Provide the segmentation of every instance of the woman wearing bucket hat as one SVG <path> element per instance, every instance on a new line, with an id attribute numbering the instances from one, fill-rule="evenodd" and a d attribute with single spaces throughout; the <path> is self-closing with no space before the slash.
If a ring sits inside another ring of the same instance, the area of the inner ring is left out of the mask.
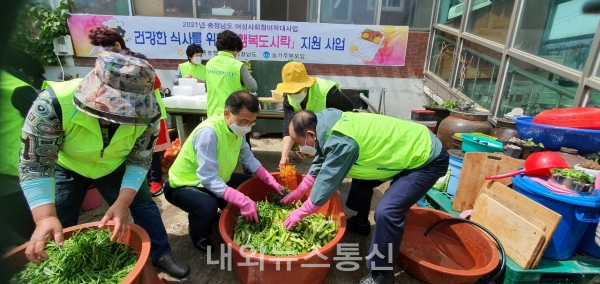
<path id="1" fill-rule="evenodd" d="M 157 141 L 155 146 L 151 164 L 147 175 L 150 188 L 150 192 L 152 196 L 157 196 L 163 193 L 163 185 L 162 158 L 164 151 L 171 147 L 171 142 L 166 123 L 167 115 L 163 101 L 160 93 L 161 83 L 157 75 L 155 77 L 154 93 L 161 110 L 160 129 Z M 96 47 L 101 47 L 100 51 L 123 52 L 126 56 L 129 52 L 133 56 L 146 60 L 148 59 L 145 55 L 138 53 L 131 53 L 130 49 L 126 47 L 124 39 L 119 33 L 114 30 L 99 26 L 93 28 L 89 31 L 88 36 L 90 43 Z"/>
<path id="2" fill-rule="evenodd" d="M 282 70 L 282 82 L 277 85 L 276 91 L 284 95 L 283 105 L 284 111 L 283 136 L 283 142 L 282 153 L 279 167 L 282 168 L 288 164 L 290 152 L 294 144 L 289 134 L 289 127 L 291 119 L 295 112 L 302 110 L 310 110 L 314 112 L 319 112 L 327 108 L 334 108 L 343 111 L 353 111 L 353 102 L 339 89 L 339 85 L 334 81 L 313 77 L 309 77 L 304 65 L 300 62 L 293 61 L 286 64 Z"/>
<path id="3" fill-rule="evenodd" d="M 153 264 L 164 269 L 174 277 L 183 277 L 189 273 L 189 265 L 177 263 L 172 257 L 168 237 L 157 206 L 151 197 L 145 177 L 152 158 L 152 154 L 158 132 L 159 106 L 153 93 L 155 76 L 154 70 L 145 60 L 112 52 L 103 52 L 97 60 L 95 68 L 82 79 L 51 83 L 49 88 L 40 93 L 30 110 L 22 130 L 22 146 L 19 167 L 21 187 L 32 211 L 36 227 L 26 251 L 27 258 L 34 263 L 40 263 L 38 257 L 48 258 L 45 249 L 47 239 L 52 239 L 61 246 L 63 242 L 62 228 L 77 225 L 79 210 L 84 199 L 87 187 L 93 182 L 110 206 L 102 219 L 102 225 L 111 220 L 117 224 L 111 240 L 123 240 L 127 234 L 127 212 L 129 208 L 134 221 L 148 232 L 151 240 L 151 255 Z"/>

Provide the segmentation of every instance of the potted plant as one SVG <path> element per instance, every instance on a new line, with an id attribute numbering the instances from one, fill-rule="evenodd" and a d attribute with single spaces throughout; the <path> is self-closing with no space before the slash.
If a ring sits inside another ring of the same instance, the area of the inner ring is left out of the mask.
<path id="1" fill-rule="evenodd" d="M 512 144 L 508 144 L 503 147 L 503 153 L 508 156 L 510 157 L 517 158 L 517 159 L 521 156 L 522 150 L 520 147 Z"/>
<path id="2" fill-rule="evenodd" d="M 535 143 L 531 138 L 529 139 L 524 140 L 514 137 L 508 141 L 508 145 L 513 145 L 519 147 L 522 151 L 521 159 L 525 159 L 530 155 L 534 153 L 540 152 L 545 150 L 544 145 L 541 143 Z"/>

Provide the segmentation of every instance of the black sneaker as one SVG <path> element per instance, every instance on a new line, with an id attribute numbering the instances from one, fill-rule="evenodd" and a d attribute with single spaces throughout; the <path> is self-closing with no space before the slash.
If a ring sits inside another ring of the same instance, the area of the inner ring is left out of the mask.
<path id="1" fill-rule="evenodd" d="M 189 265 L 185 263 L 181 264 L 176 262 L 170 254 L 166 254 L 161 257 L 157 260 L 153 260 L 152 263 L 155 266 L 163 269 L 170 275 L 176 278 L 183 278 L 190 272 Z"/>
<path id="2" fill-rule="evenodd" d="M 372 271 L 369 275 L 365 277 L 360 280 L 359 284 L 394 284 L 395 282 L 393 276 L 390 278 L 386 278 L 383 274 L 383 273 L 376 271 Z"/>
<path id="3" fill-rule="evenodd" d="M 371 231 L 371 227 L 370 223 L 363 224 L 359 224 L 358 221 L 358 217 L 354 216 L 349 218 L 346 221 L 346 230 L 352 232 L 367 236 L 369 235 Z"/>
<path id="4" fill-rule="evenodd" d="M 212 243 L 208 237 L 204 238 L 202 238 L 194 237 L 191 232 L 192 231 L 189 231 L 189 235 L 195 248 L 201 251 L 206 252 L 208 251 L 208 248 L 209 246 L 214 248 L 214 246 L 212 244 Z"/>

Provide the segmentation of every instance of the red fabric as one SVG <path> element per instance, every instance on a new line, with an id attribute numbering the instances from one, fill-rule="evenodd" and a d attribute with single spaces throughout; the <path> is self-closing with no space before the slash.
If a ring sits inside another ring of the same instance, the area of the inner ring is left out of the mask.
<path id="1" fill-rule="evenodd" d="M 168 132 L 166 122 L 164 119 L 160 121 L 160 128 L 157 142 L 155 148 L 154 152 L 161 152 L 171 147 L 171 141 Z"/>
<path id="2" fill-rule="evenodd" d="M 158 89 L 161 88 L 161 83 L 159 78 L 156 74 L 155 77 L 154 89 Z"/>

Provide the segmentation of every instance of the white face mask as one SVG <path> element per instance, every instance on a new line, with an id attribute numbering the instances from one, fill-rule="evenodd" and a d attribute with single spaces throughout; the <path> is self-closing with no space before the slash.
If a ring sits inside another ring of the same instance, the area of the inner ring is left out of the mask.
<path id="1" fill-rule="evenodd" d="M 306 98 L 307 94 L 306 90 L 303 90 L 303 91 L 297 94 L 292 94 L 294 95 L 289 94 L 289 95 L 293 100 L 296 104 L 301 104 L 304 99 Z"/>
<path id="2" fill-rule="evenodd" d="M 192 60 L 193 63 L 197 65 L 201 64 L 202 60 L 202 57 L 193 57 Z"/>
<path id="3" fill-rule="evenodd" d="M 317 154 L 317 150 L 315 147 L 309 146 L 306 145 L 306 137 L 305 140 L 305 145 L 300 147 L 299 150 L 299 152 L 312 156 L 314 156 Z"/>
<path id="4" fill-rule="evenodd" d="M 251 131 L 251 126 L 240 126 L 235 123 L 232 123 L 229 127 L 233 133 L 240 137 L 242 137 Z"/>

